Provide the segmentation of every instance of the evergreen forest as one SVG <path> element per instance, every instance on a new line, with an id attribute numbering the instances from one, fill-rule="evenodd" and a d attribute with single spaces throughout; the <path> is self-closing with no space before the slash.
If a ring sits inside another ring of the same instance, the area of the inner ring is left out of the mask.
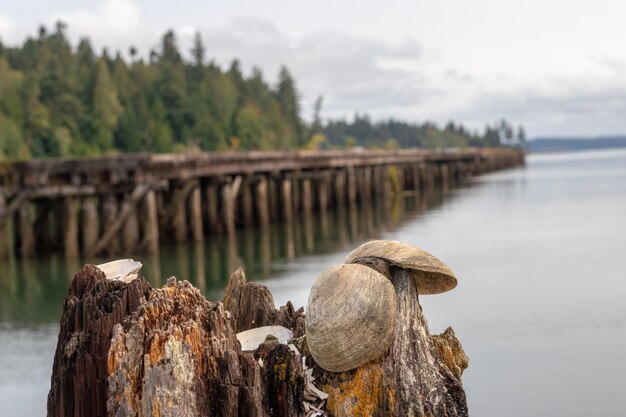
<path id="1" fill-rule="evenodd" d="M 225 150 L 328 149 L 357 147 L 382 148 L 423 147 L 427 148 L 480 146 L 523 145 L 526 134 L 521 126 L 515 128 L 503 120 L 485 128 L 484 132 L 471 132 L 453 121 L 441 128 L 429 121 L 421 124 L 391 120 L 374 122 L 366 115 L 356 115 L 353 120 L 321 120 L 322 96 L 317 99 L 313 116 L 308 124 L 303 118 L 298 90 L 294 78 L 286 67 L 281 67 L 276 84 L 270 84 L 257 67 L 247 76 L 242 73 L 239 61 L 234 60 L 226 70 L 210 59 L 198 33 L 188 60 L 178 47 L 175 33 L 169 30 L 162 37 L 158 46 L 143 58 L 134 46 L 129 46 L 128 59 L 105 50 L 97 53 L 86 37 L 73 47 L 67 36 L 67 26 L 60 22 L 51 30 L 41 26 L 36 37 L 30 37 L 21 46 L 9 47 L 0 43 L 0 160 L 98 155 L 125 152 L 187 152 Z"/>

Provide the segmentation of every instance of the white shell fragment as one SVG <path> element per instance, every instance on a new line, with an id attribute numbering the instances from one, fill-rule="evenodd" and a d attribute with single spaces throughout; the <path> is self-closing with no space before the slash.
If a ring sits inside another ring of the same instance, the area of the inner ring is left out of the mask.
<path id="1" fill-rule="evenodd" d="M 97 266 L 105 275 L 107 279 L 114 280 L 119 280 L 127 283 L 132 281 L 138 277 L 138 271 L 142 268 L 142 263 L 129 259 L 121 259 L 98 265 Z"/>
<path id="2" fill-rule="evenodd" d="M 290 330 L 282 326 L 263 326 L 238 333 L 236 336 L 242 347 L 242 351 L 253 351 L 262 343 L 263 343 L 268 335 L 271 335 L 277 338 L 279 342 L 285 344 L 293 338 L 293 332 Z"/>

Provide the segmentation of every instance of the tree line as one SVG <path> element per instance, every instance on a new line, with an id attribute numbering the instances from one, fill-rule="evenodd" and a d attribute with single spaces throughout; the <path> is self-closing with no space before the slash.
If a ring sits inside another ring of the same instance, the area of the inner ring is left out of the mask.
<path id="1" fill-rule="evenodd" d="M 267 82 L 258 68 L 254 68 L 248 77 L 243 74 L 237 59 L 226 70 L 207 58 L 206 49 L 199 34 L 195 36 L 189 60 L 184 59 L 173 31 L 166 32 L 155 49 L 144 60 L 133 46 L 129 48 L 127 60 L 117 53 L 113 56 L 105 49 L 98 55 L 87 38 L 83 38 L 75 48 L 69 42 L 66 25 L 59 21 L 51 31 L 42 25 L 36 37 L 30 37 L 21 46 L 9 47 L 0 43 L 0 159 L 18 159 L 96 155 L 118 152 L 183 152 L 225 150 L 313 149 L 340 148 L 357 146 L 370 147 L 498 146 L 510 136 L 502 126 L 489 127 L 481 134 L 468 132 L 463 126 L 450 123 L 442 129 L 431 123 L 415 124 L 392 120 L 374 123 L 366 116 L 357 115 L 353 121 L 331 120 L 323 123 L 320 116 L 322 99 L 317 100 L 313 119 L 309 124 L 303 120 L 299 95 L 294 78 L 286 67 L 282 67 L 274 86 Z"/>

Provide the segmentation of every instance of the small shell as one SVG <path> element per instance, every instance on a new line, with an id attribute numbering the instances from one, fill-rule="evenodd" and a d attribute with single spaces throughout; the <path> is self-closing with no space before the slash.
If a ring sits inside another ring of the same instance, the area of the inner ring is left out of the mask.
<path id="1" fill-rule="evenodd" d="M 130 259 L 122 259 L 98 265 L 97 266 L 105 275 L 107 279 L 116 280 L 120 280 L 127 283 L 137 278 L 137 274 L 143 265 L 141 263 Z"/>
<path id="2" fill-rule="evenodd" d="M 390 281 L 381 274 L 366 266 L 355 264 L 334 266 L 320 275 L 313 285 L 309 296 L 305 318 L 307 343 L 313 357 L 319 366 L 328 371 L 341 372 L 356 368 L 383 354 L 392 343 L 396 322 L 396 304 L 395 291 Z"/>
<path id="3" fill-rule="evenodd" d="M 422 272 L 415 275 L 419 295 L 428 295 L 437 294 L 449 291 L 457 286 L 457 280 L 454 274 L 447 265 L 433 255 L 417 247 L 402 242 L 381 240 L 374 240 L 363 244 L 355 249 L 346 257 L 346 263 L 351 263 L 360 258 L 367 257 L 376 257 L 384 259 L 390 263 L 402 268 Z"/>
<path id="4" fill-rule="evenodd" d="M 282 326 L 264 326 L 240 332 L 236 335 L 242 347 L 242 351 L 253 351 L 262 343 L 263 343 L 268 335 L 271 335 L 277 338 L 279 342 L 285 344 L 293 338 L 293 332 L 290 330 Z"/>

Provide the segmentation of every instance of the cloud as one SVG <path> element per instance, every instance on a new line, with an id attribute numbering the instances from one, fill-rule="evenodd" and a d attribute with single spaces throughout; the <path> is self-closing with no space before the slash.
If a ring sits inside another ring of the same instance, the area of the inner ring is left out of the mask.
<path id="1" fill-rule="evenodd" d="M 412 38 L 399 43 L 391 43 L 336 31 L 311 33 L 297 39 L 288 37 L 270 23 L 248 18 L 235 20 L 227 26 L 203 32 L 209 54 L 215 57 L 223 65 L 237 57 L 248 71 L 252 65 L 260 67 L 268 79 L 274 79 L 281 65 L 285 65 L 293 72 L 305 102 L 305 111 L 312 108 L 312 103 L 318 95 L 324 95 L 324 116 L 343 116 L 359 111 L 375 114 L 384 112 L 389 109 L 415 105 L 438 91 L 430 87 L 422 70 L 424 66 L 422 47 Z"/>
<path id="2" fill-rule="evenodd" d="M 202 34 L 208 56 L 227 68 L 233 59 L 239 59 L 244 70 L 249 73 L 253 66 L 260 68 L 269 82 L 274 84 L 281 65 L 286 65 L 292 72 L 302 95 L 303 115 L 310 118 L 317 95 L 324 96 L 323 117 L 349 117 L 358 112 L 366 112 L 376 119 L 392 117 L 418 122 L 432 120 L 441 123 L 453 119 L 476 129 L 503 117 L 526 126 L 530 135 L 563 134 L 594 134 L 626 132 L 626 60 L 623 54 L 591 56 L 579 66 L 541 67 L 542 71 L 513 71 L 493 65 L 483 59 L 484 65 L 465 67 L 447 50 L 439 50 L 410 37 L 397 41 L 358 35 L 335 29 L 317 30 L 290 36 L 271 22 L 254 18 L 238 17 L 220 26 L 211 26 L 188 20 L 175 25 L 181 51 L 188 56 L 196 30 Z M 89 36 L 95 47 L 126 52 L 131 45 L 136 46 L 144 57 L 158 44 L 159 38 L 169 27 L 167 22 L 153 22 L 144 17 L 137 0 L 104 0 L 92 9 L 82 9 L 57 13 L 46 19 L 51 24 L 60 19 L 68 23 L 68 33 L 73 42 L 84 36 Z M 20 28 L 9 18 L 0 16 L 0 35 L 5 43 L 16 42 Z"/>
<path id="3" fill-rule="evenodd" d="M 16 30 L 16 25 L 14 21 L 6 16 L 0 15 L 0 40 L 4 42 L 12 42 L 15 40 Z"/>
<path id="4" fill-rule="evenodd" d="M 575 76 L 550 75 L 534 81 L 521 83 L 510 80 L 510 86 L 490 87 L 487 81 L 478 82 L 479 88 L 475 93 L 471 104 L 466 108 L 454 113 L 454 117 L 476 124 L 490 122 L 499 117 L 505 117 L 517 123 L 523 123 L 531 135 L 590 135 L 620 133 L 626 132 L 626 123 L 623 116 L 626 112 L 626 80 L 616 71 L 614 75 L 588 73 Z"/>
<path id="5" fill-rule="evenodd" d="M 59 20 L 67 23 L 70 36 L 77 39 L 81 37 L 88 36 L 96 46 L 126 51 L 132 45 L 144 43 L 142 36 L 145 32 L 142 27 L 141 12 L 139 7 L 130 0 L 106 0 L 99 5 L 96 11 L 88 10 L 79 10 L 54 14 L 48 19 L 51 24 Z"/>

